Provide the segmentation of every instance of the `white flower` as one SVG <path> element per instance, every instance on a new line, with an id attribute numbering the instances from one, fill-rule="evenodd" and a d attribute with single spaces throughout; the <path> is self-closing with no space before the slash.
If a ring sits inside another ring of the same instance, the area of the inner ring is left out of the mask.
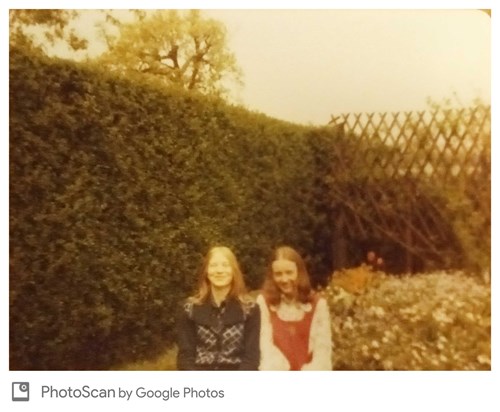
<path id="1" fill-rule="evenodd" d="M 383 366 L 385 370 L 389 370 L 393 369 L 393 362 L 389 360 L 387 360 L 383 362 Z"/>
<path id="2" fill-rule="evenodd" d="M 491 361 L 489 357 L 485 355 L 479 355 L 477 358 L 477 359 L 480 364 L 484 364 L 491 365 Z"/>
<path id="3" fill-rule="evenodd" d="M 378 306 L 371 306 L 368 311 L 369 314 L 374 315 L 379 318 L 380 318 L 384 317 L 385 313 L 385 311 L 382 307 Z"/>
<path id="4" fill-rule="evenodd" d="M 439 322 L 446 323 L 452 323 L 453 321 L 453 319 L 447 315 L 445 311 L 441 309 L 437 309 L 432 312 L 432 314 L 433 318 L 437 321 Z"/>
<path id="5" fill-rule="evenodd" d="M 343 323 L 343 327 L 344 329 L 348 329 L 352 330 L 354 328 L 353 324 L 352 319 L 351 317 L 347 317 L 346 321 Z"/>

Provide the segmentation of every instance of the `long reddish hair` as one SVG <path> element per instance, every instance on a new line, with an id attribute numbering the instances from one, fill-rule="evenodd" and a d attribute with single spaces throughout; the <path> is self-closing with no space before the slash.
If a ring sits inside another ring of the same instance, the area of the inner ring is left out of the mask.
<path id="1" fill-rule="evenodd" d="M 207 269 L 211 259 L 215 253 L 220 253 L 227 258 L 231 267 L 233 276 L 230 290 L 227 297 L 233 297 L 242 301 L 246 299 L 246 288 L 243 276 L 238 262 L 234 253 L 227 246 L 214 246 L 209 250 L 204 259 L 199 274 L 198 289 L 196 294 L 191 299 L 194 303 L 201 304 L 206 300 L 210 294 L 210 282 L 208 278 L 208 273 Z"/>
<path id="2" fill-rule="evenodd" d="M 267 268 L 266 276 L 262 290 L 267 301 L 271 304 L 278 304 L 281 298 L 281 294 L 279 289 L 274 280 L 272 266 L 274 261 L 282 259 L 291 261 L 295 263 L 298 271 L 297 286 L 297 300 L 303 303 L 311 302 L 313 295 L 308 272 L 304 261 L 298 252 L 290 246 L 280 246 L 274 250 L 270 258 Z"/>

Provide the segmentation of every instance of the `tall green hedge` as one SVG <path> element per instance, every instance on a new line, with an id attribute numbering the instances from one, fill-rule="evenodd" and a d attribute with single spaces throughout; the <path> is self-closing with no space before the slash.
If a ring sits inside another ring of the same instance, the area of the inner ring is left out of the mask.
<path id="1" fill-rule="evenodd" d="M 328 135 L 323 131 L 279 121 L 226 104 L 222 101 L 175 91 L 141 78 L 127 79 L 94 68 L 38 57 L 11 49 L 10 60 L 10 368 L 37 370 L 97 369 L 155 354 L 172 342 L 173 313 L 179 301 L 192 292 L 202 256 L 213 244 L 225 244 L 235 249 L 251 289 L 261 286 L 267 253 L 280 242 L 294 245 L 305 254 L 316 282 L 331 270 L 328 202 L 323 177 L 328 170 Z"/>

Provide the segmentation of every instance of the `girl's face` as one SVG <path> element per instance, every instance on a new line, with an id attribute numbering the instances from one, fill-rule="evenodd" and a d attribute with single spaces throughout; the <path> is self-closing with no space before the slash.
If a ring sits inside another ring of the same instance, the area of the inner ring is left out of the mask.
<path id="1" fill-rule="evenodd" d="M 207 268 L 207 276 L 210 283 L 213 288 L 222 289 L 226 288 L 230 286 L 233 279 L 233 270 L 229 261 L 227 257 L 220 252 L 215 252 L 210 259 Z"/>
<path id="2" fill-rule="evenodd" d="M 272 264 L 272 268 L 273 278 L 281 293 L 288 297 L 294 297 L 297 291 L 297 287 L 298 271 L 296 263 L 292 261 L 284 259 L 277 259 Z"/>

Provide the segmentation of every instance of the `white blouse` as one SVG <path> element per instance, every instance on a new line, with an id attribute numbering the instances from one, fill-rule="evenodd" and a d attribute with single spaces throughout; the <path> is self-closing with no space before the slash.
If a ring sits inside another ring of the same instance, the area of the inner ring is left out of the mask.
<path id="1" fill-rule="evenodd" d="M 303 366 L 301 370 L 332 370 L 332 344 L 330 315 L 325 298 L 319 298 L 312 320 L 309 341 L 309 350 L 312 354 L 312 361 Z M 263 296 L 259 295 L 256 300 L 260 308 L 261 318 L 260 346 L 261 354 L 261 358 L 259 370 L 290 370 L 289 362 L 282 352 L 274 345 L 271 321 L 268 307 Z M 312 305 L 309 303 L 305 304 L 298 302 L 286 302 L 282 300 L 277 306 L 272 306 L 271 310 L 276 311 L 277 316 L 284 321 L 297 321 L 302 319 L 306 312 L 312 311 Z"/>

